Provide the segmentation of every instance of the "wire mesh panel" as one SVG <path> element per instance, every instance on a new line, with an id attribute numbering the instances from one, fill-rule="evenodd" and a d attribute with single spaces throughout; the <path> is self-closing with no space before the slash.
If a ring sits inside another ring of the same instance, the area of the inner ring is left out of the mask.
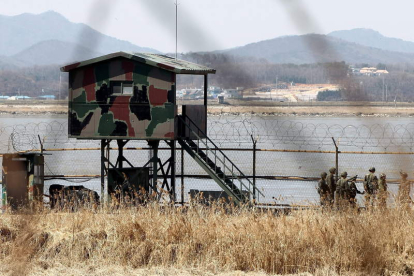
<path id="1" fill-rule="evenodd" d="M 318 203 L 317 184 L 320 174 L 335 166 L 335 152 L 334 139 L 339 146 L 338 161 L 339 173 L 346 170 L 350 176 L 359 175 L 358 189 L 363 190 L 361 179 L 367 174 L 370 167 L 375 167 L 377 174 L 386 172 L 391 194 L 390 199 L 398 192 L 398 184 L 401 169 L 412 176 L 412 165 L 414 161 L 414 125 L 406 121 L 397 120 L 383 124 L 378 121 L 357 123 L 355 119 L 350 120 L 354 125 L 337 121 L 330 123 L 329 119 L 325 119 L 323 123 L 316 123 L 308 119 L 282 119 L 272 116 L 248 116 L 242 117 L 222 115 L 209 117 L 208 135 L 230 160 L 253 182 L 254 173 L 256 186 L 266 195 L 258 202 L 286 205 L 296 204 L 305 205 Z M 46 122 L 33 122 L 0 127 L 0 148 L 3 153 L 26 151 L 39 151 L 42 143 L 45 154 L 45 173 L 47 180 L 45 184 L 45 194 L 50 184 L 66 184 L 81 185 L 100 192 L 100 140 L 77 140 L 67 138 L 67 120 Z M 182 151 L 177 142 L 176 159 L 176 201 L 188 200 L 190 190 L 205 190 L 212 191 L 221 189 L 186 151 Z M 150 150 L 146 141 L 129 141 L 125 147 L 124 156 L 136 167 L 144 166 L 150 158 Z M 164 163 L 171 155 L 171 151 L 166 143 L 161 142 L 158 156 Z M 112 140 L 109 160 L 115 165 L 118 155 L 117 142 Z M 253 153 L 253 141 L 257 141 L 257 150 Z M 364 204 L 363 196 L 357 196 L 358 202 Z M 252 162 L 255 153 L 257 162 Z"/>

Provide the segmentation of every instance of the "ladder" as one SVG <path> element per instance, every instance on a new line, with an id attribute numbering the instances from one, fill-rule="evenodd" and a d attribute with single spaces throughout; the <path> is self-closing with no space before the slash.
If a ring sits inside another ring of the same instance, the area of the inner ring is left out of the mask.
<path id="1" fill-rule="evenodd" d="M 181 129 L 180 130 L 181 135 L 178 139 L 178 142 L 181 146 L 208 174 L 226 193 L 237 204 L 258 201 L 260 196 L 264 196 L 264 195 L 223 152 L 189 117 L 178 116 Z"/>

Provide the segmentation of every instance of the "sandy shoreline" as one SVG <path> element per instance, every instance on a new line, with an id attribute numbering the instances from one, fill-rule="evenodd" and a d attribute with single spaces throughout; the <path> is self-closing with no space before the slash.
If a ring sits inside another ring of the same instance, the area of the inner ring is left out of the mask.
<path id="1" fill-rule="evenodd" d="M 35 115 L 46 115 L 67 114 L 68 107 L 67 104 L 11 104 L 5 105 L 0 105 L 0 115 L 28 115 L 26 116 Z"/>
<path id="2" fill-rule="evenodd" d="M 329 117 L 336 116 L 336 117 L 361 116 L 390 117 L 410 117 L 414 116 L 414 106 L 393 107 L 389 106 L 330 106 L 326 105 L 310 106 L 253 106 L 221 105 L 210 105 L 207 112 L 212 115 L 253 115 L 253 114 L 265 116 L 325 116 Z M 59 115 L 66 116 L 68 109 L 67 104 L 19 104 L 13 105 L 9 104 L 7 105 L 0 105 L 0 116 L 12 116 L 55 115 Z"/>
<path id="3" fill-rule="evenodd" d="M 409 117 L 414 116 L 414 107 L 399 107 L 395 108 L 389 107 L 378 107 L 356 106 L 311 106 L 275 107 L 251 106 L 233 106 L 223 107 L 213 106 L 208 108 L 208 112 L 213 115 L 225 114 L 225 113 L 237 115 L 246 114 L 268 115 L 279 116 L 325 116 L 329 117 L 334 116 L 338 117 L 355 116 L 365 116 L 388 117 Z"/>

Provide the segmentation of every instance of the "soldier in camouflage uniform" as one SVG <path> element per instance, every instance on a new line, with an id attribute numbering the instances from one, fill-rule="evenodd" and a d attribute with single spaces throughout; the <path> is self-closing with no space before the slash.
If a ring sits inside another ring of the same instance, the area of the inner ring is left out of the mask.
<path id="1" fill-rule="evenodd" d="M 348 201 L 349 201 L 350 195 L 350 188 L 347 177 L 347 172 L 341 172 L 341 177 L 338 181 L 336 187 L 336 191 L 335 195 L 337 204 L 337 206 L 341 208 L 346 206 Z"/>
<path id="2" fill-rule="evenodd" d="M 329 199 L 329 195 L 330 193 L 329 188 L 326 182 L 327 173 L 326 172 L 322 172 L 324 173 L 321 173 L 321 178 L 319 182 L 318 183 L 318 192 L 320 196 L 320 198 L 321 206 L 325 206 L 329 205 L 330 200 Z"/>
<path id="3" fill-rule="evenodd" d="M 381 208 L 386 208 L 386 203 L 388 196 L 387 186 L 386 179 L 386 175 L 383 173 L 381 173 L 380 178 L 378 182 L 378 195 L 377 193 L 378 199 L 378 206 Z"/>
<path id="4" fill-rule="evenodd" d="M 329 174 L 327 177 L 327 182 L 326 180 L 329 190 L 329 200 L 331 205 L 333 205 L 334 204 L 336 187 L 336 182 L 335 178 L 336 168 L 333 167 L 329 169 Z"/>
<path id="5" fill-rule="evenodd" d="M 400 172 L 401 178 L 398 193 L 398 195 L 397 199 L 400 204 L 408 206 L 409 203 L 412 203 L 412 200 L 410 196 L 411 190 L 411 184 L 409 180 L 407 179 L 408 175 L 408 174 L 404 172 Z"/>
<path id="6" fill-rule="evenodd" d="M 364 192 L 360 192 L 357 188 L 355 182 L 356 176 L 348 181 L 349 183 L 350 193 L 349 197 L 349 201 L 352 207 L 356 207 L 356 201 L 357 203 L 356 196 L 358 194 L 364 194 Z"/>
<path id="7" fill-rule="evenodd" d="M 375 169 L 376 168 L 372 167 L 369 170 L 369 174 L 365 175 L 364 181 L 365 199 L 365 204 L 366 208 L 372 207 L 375 203 L 378 189 L 378 179 L 376 175 L 375 174 Z"/>

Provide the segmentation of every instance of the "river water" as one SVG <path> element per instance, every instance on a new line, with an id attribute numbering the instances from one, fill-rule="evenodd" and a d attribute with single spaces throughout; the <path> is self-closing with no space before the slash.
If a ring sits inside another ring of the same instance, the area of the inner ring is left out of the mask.
<path id="1" fill-rule="evenodd" d="M 346 152 L 370 152 L 370 154 L 359 154 L 343 153 L 339 155 L 339 171 L 347 171 L 349 175 L 358 175 L 362 178 L 371 166 L 375 166 L 378 173 L 385 172 L 388 178 L 395 181 L 399 178 L 399 170 L 406 170 L 412 178 L 414 154 L 381 154 L 377 152 L 412 152 L 414 129 L 411 117 L 319 117 L 239 116 L 223 115 L 209 117 L 208 135 L 218 145 L 223 148 L 252 148 L 251 137 L 259 139 L 256 146 L 260 149 L 273 150 L 330 151 L 334 150 L 332 136 L 339 145 L 339 150 Z M 5 116 L 0 118 L 1 152 L 12 152 L 18 150 L 39 149 L 38 134 L 44 142 L 46 148 L 81 148 L 100 147 L 99 141 L 91 141 L 67 139 L 67 118 L 63 116 L 9 117 Z M 256 174 L 260 176 L 281 176 L 318 177 L 322 171 L 326 171 L 335 164 L 335 153 L 299 152 L 280 152 L 258 151 L 257 155 Z M 266 197 L 259 200 L 264 203 L 299 204 L 317 203 L 316 181 L 282 180 L 257 179 L 257 185 Z M 76 151 L 51 152 L 46 156 L 45 174 L 49 176 L 58 175 L 100 175 L 100 151 Z M 225 152 L 247 176 L 253 174 L 252 152 L 240 151 L 227 151 Z M 190 189 L 207 190 L 216 190 L 220 189 L 212 180 L 189 178 L 184 181 L 184 194 L 186 199 Z M 46 181 L 45 190 L 46 195 L 50 184 L 82 185 L 100 192 L 100 179 L 93 179 L 80 184 L 78 180 L 67 181 L 54 179 Z M 126 156 L 136 166 L 141 166 L 149 159 L 148 151 L 127 151 Z M 189 155 L 185 154 L 184 174 L 206 174 Z M 146 147 L 145 141 L 139 142 L 134 141 L 127 146 Z M 177 174 L 181 172 L 181 155 L 177 154 Z M 177 179 L 177 196 L 180 201 L 181 180 Z M 399 185 L 389 184 L 391 193 L 395 193 Z M 160 156 L 165 159 L 169 153 L 161 151 Z M 115 160 L 117 153 L 111 154 L 111 159 Z M 358 182 L 358 187 L 362 191 L 362 184 Z M 359 197 L 359 202 L 363 204 L 363 199 Z"/>

